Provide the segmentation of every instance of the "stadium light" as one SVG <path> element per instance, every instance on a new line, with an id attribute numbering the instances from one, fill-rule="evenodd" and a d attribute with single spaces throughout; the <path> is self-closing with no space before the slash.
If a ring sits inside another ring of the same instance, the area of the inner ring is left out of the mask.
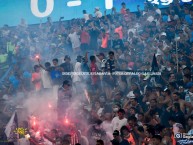
<path id="1" fill-rule="evenodd" d="M 73 0 L 75 1 L 71 1 L 67 2 L 67 6 L 69 7 L 80 6 L 81 4 L 81 0 Z"/>

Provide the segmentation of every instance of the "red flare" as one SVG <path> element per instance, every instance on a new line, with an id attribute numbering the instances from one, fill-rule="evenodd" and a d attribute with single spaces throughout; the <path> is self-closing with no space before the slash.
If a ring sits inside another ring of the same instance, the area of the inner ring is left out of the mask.
<path id="1" fill-rule="evenodd" d="M 65 119 L 65 123 L 68 124 L 69 123 L 68 119 Z"/>
<path id="2" fill-rule="evenodd" d="M 49 102 L 48 107 L 51 108 L 52 108 L 52 106 Z"/>
<path id="3" fill-rule="evenodd" d="M 40 131 L 38 131 L 37 130 L 36 135 L 40 135 Z"/>
<path id="4" fill-rule="evenodd" d="M 38 55 L 36 55 L 35 58 L 38 59 L 41 57 Z"/>
<path id="5" fill-rule="evenodd" d="M 90 98 L 86 89 L 84 89 L 84 93 L 86 98 L 87 99 L 89 104 L 91 103 L 90 100 Z"/>
<path id="6" fill-rule="evenodd" d="M 36 122 L 34 120 L 33 125 L 34 126 L 36 126 Z"/>

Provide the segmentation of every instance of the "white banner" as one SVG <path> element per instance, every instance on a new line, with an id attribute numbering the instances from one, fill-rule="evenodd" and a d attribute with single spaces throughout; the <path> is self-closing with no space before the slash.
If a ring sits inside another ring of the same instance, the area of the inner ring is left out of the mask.
<path id="1" fill-rule="evenodd" d="M 13 131 L 16 131 L 17 125 L 16 118 L 17 120 L 16 116 L 17 118 L 16 112 L 16 110 L 11 117 L 11 118 L 6 126 L 5 131 L 5 135 L 6 133 L 7 140 L 11 142 L 16 140 L 17 138 L 17 134 Z"/>

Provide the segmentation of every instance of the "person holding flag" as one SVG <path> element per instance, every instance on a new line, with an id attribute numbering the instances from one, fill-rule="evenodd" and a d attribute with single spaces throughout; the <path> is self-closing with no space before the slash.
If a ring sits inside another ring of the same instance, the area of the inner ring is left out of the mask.
<path id="1" fill-rule="evenodd" d="M 158 72 L 159 70 L 159 68 L 157 60 L 156 55 L 154 54 L 151 67 L 151 72 Z M 150 81 L 152 84 L 152 86 L 156 86 L 157 84 L 156 79 L 158 78 L 160 80 L 159 78 L 161 77 L 152 76 L 150 80 Z"/>

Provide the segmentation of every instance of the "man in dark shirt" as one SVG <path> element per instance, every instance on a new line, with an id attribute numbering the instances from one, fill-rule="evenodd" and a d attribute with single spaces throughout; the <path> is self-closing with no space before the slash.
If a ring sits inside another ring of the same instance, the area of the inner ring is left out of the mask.
<path id="1" fill-rule="evenodd" d="M 106 67 L 105 68 L 106 72 L 110 73 L 110 75 L 109 76 L 105 76 L 104 80 L 105 79 L 107 83 L 108 85 L 109 83 L 110 87 L 114 88 L 113 87 L 117 84 L 115 84 L 116 78 L 117 77 L 112 74 L 115 72 L 117 64 L 117 61 L 115 60 L 114 53 L 115 52 L 111 51 L 109 53 L 109 58 L 106 63 Z"/>
<path id="2" fill-rule="evenodd" d="M 96 120 L 96 124 L 92 126 L 91 127 L 88 131 L 87 133 L 89 140 L 89 144 L 91 145 L 95 145 L 97 140 L 102 140 L 106 143 L 108 139 L 106 132 L 100 127 L 100 126 L 102 122 L 101 120 Z"/>
<path id="3" fill-rule="evenodd" d="M 95 73 L 98 72 L 98 68 L 96 64 L 96 60 L 95 56 L 90 56 L 90 62 L 91 60 L 90 67 L 90 71 L 91 73 Z M 97 85 L 99 81 L 99 77 L 97 75 L 93 75 L 91 76 L 92 84 L 92 85 L 96 87 L 96 85 Z"/>
<path id="4" fill-rule="evenodd" d="M 123 50 L 124 46 L 123 41 L 119 38 L 119 34 L 117 33 L 114 34 L 115 39 L 113 40 L 113 44 L 112 48 L 116 51 L 119 49 Z"/>
<path id="5" fill-rule="evenodd" d="M 98 48 L 98 44 L 97 40 L 100 33 L 100 32 L 96 26 L 95 26 L 93 22 L 91 24 L 91 28 L 89 32 L 90 38 L 90 49 L 93 50 L 97 50 Z"/>
<path id="6" fill-rule="evenodd" d="M 182 112 L 180 108 L 180 104 L 179 103 L 175 103 L 174 102 L 173 107 L 170 113 L 171 113 L 171 115 L 175 120 L 176 122 L 182 124 L 185 128 L 185 121 L 186 123 L 184 113 Z"/>
<path id="7" fill-rule="evenodd" d="M 72 90 L 68 80 L 65 80 L 63 83 L 62 87 L 58 89 L 58 100 L 57 104 L 58 118 L 60 120 L 65 118 L 68 112 L 64 111 L 69 107 L 71 98 L 72 98 Z"/>
<path id="8" fill-rule="evenodd" d="M 115 72 L 116 66 L 117 64 L 115 63 L 117 63 L 115 59 L 114 53 L 115 52 L 111 51 L 109 53 L 109 58 L 106 63 L 106 70 L 111 73 Z"/>
<path id="9" fill-rule="evenodd" d="M 121 137 L 119 131 L 117 130 L 116 129 L 113 133 L 113 135 L 114 139 L 110 142 L 114 143 L 112 144 L 119 143 L 119 145 L 130 145 L 129 142 Z"/>
<path id="10" fill-rule="evenodd" d="M 131 97 L 130 101 L 131 103 L 131 107 L 134 107 L 135 108 L 137 113 L 143 113 L 143 110 L 141 106 L 138 102 L 138 99 L 134 97 Z"/>
<path id="11" fill-rule="evenodd" d="M 64 59 L 65 62 L 60 65 L 60 66 L 62 70 L 62 72 L 69 73 L 73 71 L 73 65 L 69 62 L 71 62 L 70 56 L 68 55 L 66 55 Z M 71 81 L 72 77 L 71 79 L 71 75 L 61 75 L 63 76 L 63 80 L 67 80 Z"/>
<path id="12" fill-rule="evenodd" d="M 155 112 L 159 114 L 160 117 L 162 114 L 162 110 L 156 106 L 158 106 L 157 100 L 155 99 L 151 99 L 150 102 L 150 104 L 148 108 L 149 108 L 147 112 L 144 114 L 147 116 L 151 114 L 151 112 Z"/>
<path id="13" fill-rule="evenodd" d="M 62 74 L 62 69 L 61 68 L 58 64 L 58 59 L 53 59 L 52 62 L 53 62 L 53 66 L 49 68 L 48 72 L 49 71 L 50 72 L 52 81 L 53 83 L 53 85 L 60 85 L 62 82 L 62 78 L 61 80 Z"/>
<path id="14" fill-rule="evenodd" d="M 141 94 L 140 90 L 136 89 L 138 90 L 134 90 L 133 93 L 135 97 L 137 100 L 137 101 L 143 109 L 144 112 L 144 110 L 145 104 L 144 104 L 142 100 L 143 100 L 143 96 Z"/>

